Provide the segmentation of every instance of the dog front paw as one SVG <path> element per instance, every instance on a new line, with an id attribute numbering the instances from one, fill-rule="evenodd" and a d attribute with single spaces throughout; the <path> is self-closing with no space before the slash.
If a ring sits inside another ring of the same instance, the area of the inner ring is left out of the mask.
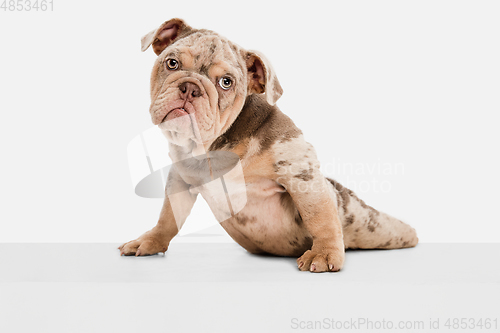
<path id="1" fill-rule="evenodd" d="M 169 244 L 168 238 L 161 234 L 153 230 L 147 232 L 135 240 L 130 241 L 121 245 L 117 248 L 120 250 L 120 255 L 131 256 L 143 256 L 156 254 L 161 252 L 163 253 L 167 251 Z"/>
<path id="2" fill-rule="evenodd" d="M 305 252 L 301 257 L 297 259 L 297 263 L 299 270 L 303 271 L 320 272 L 336 272 L 340 270 L 343 266 L 345 256 L 345 252 L 343 247 L 337 247 L 333 248 L 327 247 L 316 247 L 313 245 L 312 249 Z"/>

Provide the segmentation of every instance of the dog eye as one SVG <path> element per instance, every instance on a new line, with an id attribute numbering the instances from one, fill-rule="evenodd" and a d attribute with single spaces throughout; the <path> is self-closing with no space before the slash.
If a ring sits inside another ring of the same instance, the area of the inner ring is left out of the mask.
<path id="1" fill-rule="evenodd" d="M 179 68 L 179 64 L 177 60 L 173 59 L 167 59 L 165 63 L 167 68 L 167 69 L 172 70 L 177 70 Z"/>
<path id="2" fill-rule="evenodd" d="M 224 77 L 219 80 L 219 84 L 222 89 L 227 90 L 232 86 L 233 82 L 228 76 Z"/>

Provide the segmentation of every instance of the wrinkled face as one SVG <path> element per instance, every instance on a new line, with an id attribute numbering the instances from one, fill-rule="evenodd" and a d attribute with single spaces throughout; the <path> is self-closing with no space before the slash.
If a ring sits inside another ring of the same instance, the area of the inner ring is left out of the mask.
<path id="1" fill-rule="evenodd" d="M 213 32 L 201 30 L 176 41 L 164 49 L 159 55 L 153 68 L 151 80 L 151 103 L 150 112 L 154 124 L 159 126 L 169 141 L 177 145 L 186 146 L 193 144 L 208 143 L 214 140 L 229 127 L 238 115 L 244 104 L 248 89 L 246 61 L 243 55 L 243 51 L 236 45 Z"/>

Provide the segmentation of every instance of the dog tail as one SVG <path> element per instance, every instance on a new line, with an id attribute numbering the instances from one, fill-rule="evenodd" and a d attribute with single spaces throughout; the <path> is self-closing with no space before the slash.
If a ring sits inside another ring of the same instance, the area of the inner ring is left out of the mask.
<path id="1" fill-rule="evenodd" d="M 327 178 L 332 185 L 337 198 L 339 216 L 343 226 L 344 242 L 346 248 L 373 249 L 392 249 L 413 247 L 417 245 L 418 239 L 415 229 L 401 221 L 387 214 L 378 211 L 372 207 L 365 204 L 363 200 L 359 199 L 354 192 L 332 179 Z"/>

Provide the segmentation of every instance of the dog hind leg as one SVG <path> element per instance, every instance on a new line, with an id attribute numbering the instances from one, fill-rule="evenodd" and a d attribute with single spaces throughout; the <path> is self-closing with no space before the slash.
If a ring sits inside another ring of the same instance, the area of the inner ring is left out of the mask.
<path id="1" fill-rule="evenodd" d="M 372 207 L 365 204 L 363 200 L 359 199 L 354 192 L 344 187 L 339 183 L 331 179 L 327 178 L 332 185 L 333 189 L 337 196 L 338 208 L 339 216 L 343 226 L 344 243 L 346 248 L 373 249 L 392 249 L 413 247 L 417 245 L 418 241 L 415 229 L 403 222 L 387 214 L 378 211 Z"/>

